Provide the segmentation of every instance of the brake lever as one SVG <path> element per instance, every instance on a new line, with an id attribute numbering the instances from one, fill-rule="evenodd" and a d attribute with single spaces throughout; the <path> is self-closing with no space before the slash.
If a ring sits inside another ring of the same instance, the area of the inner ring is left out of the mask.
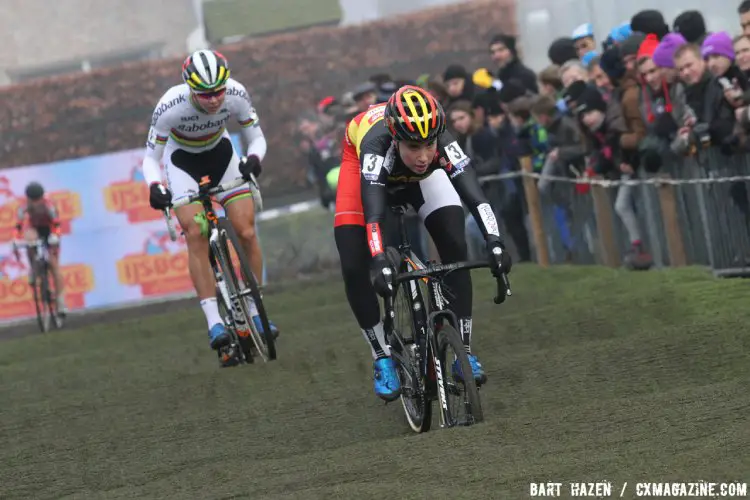
<path id="1" fill-rule="evenodd" d="M 509 281 L 507 276 L 504 272 L 500 278 L 496 278 L 497 288 L 497 294 L 494 299 L 494 304 L 500 304 L 504 303 L 507 297 L 512 295 L 512 293 Z"/>

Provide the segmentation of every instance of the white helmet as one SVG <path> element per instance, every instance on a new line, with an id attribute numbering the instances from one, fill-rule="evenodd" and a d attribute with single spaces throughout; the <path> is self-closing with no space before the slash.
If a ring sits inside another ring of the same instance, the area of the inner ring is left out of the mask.
<path id="1" fill-rule="evenodd" d="M 210 50 L 198 50 L 193 53 L 184 61 L 182 75 L 184 81 L 189 87 L 195 91 L 200 92 L 210 91 L 222 88 L 226 83 L 230 75 L 229 67 L 226 59 L 223 55 L 216 51 Z"/>

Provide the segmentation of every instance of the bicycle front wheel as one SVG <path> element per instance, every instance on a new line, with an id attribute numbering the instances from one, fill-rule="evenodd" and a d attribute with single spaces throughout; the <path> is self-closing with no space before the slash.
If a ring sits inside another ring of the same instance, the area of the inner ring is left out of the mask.
<path id="1" fill-rule="evenodd" d="M 227 272 L 227 278 L 232 280 L 241 299 L 251 331 L 251 338 L 258 352 L 264 360 L 275 360 L 277 356 L 276 346 L 257 280 L 252 271 L 249 261 L 229 220 L 221 216 L 218 221 L 218 225 L 221 243 L 233 264 Z M 262 331 L 258 329 L 251 315 L 251 310 L 254 305 L 260 320 Z M 236 265 L 239 272 L 234 271 Z"/>
<path id="2" fill-rule="evenodd" d="M 393 301 L 393 310 L 394 314 L 393 329 L 389 335 L 389 342 L 394 360 L 395 360 L 402 389 L 400 398 L 408 424 L 414 432 L 420 433 L 430 431 L 432 418 L 432 403 L 427 393 L 427 381 L 420 367 L 420 350 L 424 343 L 420 337 L 422 333 L 422 326 L 426 324 L 425 303 L 421 287 L 417 281 L 403 282 L 397 289 Z M 401 272 L 408 271 L 398 250 L 388 246 L 386 253 L 393 266 Z M 415 303 L 419 303 L 420 307 L 414 307 Z"/>
<path id="3" fill-rule="evenodd" d="M 483 413 L 479 394 L 466 350 L 459 334 L 451 325 L 445 322 L 437 333 L 438 353 L 438 359 L 442 367 L 444 391 L 447 409 L 444 413 L 446 426 L 469 425 L 483 421 Z"/>

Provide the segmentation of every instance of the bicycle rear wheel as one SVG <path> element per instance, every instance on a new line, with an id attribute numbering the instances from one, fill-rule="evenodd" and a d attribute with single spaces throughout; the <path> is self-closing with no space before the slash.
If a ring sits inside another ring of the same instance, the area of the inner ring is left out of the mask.
<path id="1" fill-rule="evenodd" d="M 221 243 L 231 261 L 238 263 L 239 275 L 235 271 L 234 265 L 230 265 L 231 269 L 227 271 L 227 279 L 232 279 L 236 289 L 241 298 L 243 310 L 246 314 L 251 331 L 251 338 L 257 351 L 265 361 L 277 359 L 277 355 L 275 339 L 271 331 L 269 320 L 264 306 L 259 285 L 251 269 L 249 261 L 229 220 L 221 216 L 218 221 L 218 225 Z M 250 313 L 252 302 L 254 304 L 258 314 L 262 328 L 262 333 L 257 327 Z"/>
<path id="2" fill-rule="evenodd" d="M 446 321 L 437 333 L 438 351 L 437 355 L 442 369 L 447 408 L 445 412 L 445 422 L 448 427 L 459 425 L 470 425 L 483 421 L 483 413 L 479 394 L 468 357 L 462 339 L 456 330 Z M 458 364 L 458 373 L 453 369 Z"/>
<path id="3" fill-rule="evenodd" d="M 402 387 L 400 398 L 408 424 L 417 433 L 430 431 L 432 420 L 432 402 L 426 392 L 426 378 L 420 367 L 419 342 L 416 342 L 421 334 L 419 325 L 426 322 L 424 298 L 420 286 L 417 282 L 404 282 L 396 291 L 393 301 L 394 315 L 393 330 L 389 335 L 389 342 Z M 392 265 L 401 272 L 408 270 L 399 253 L 394 247 L 387 247 L 386 254 Z M 420 302 L 421 306 L 418 310 L 413 305 Z"/>

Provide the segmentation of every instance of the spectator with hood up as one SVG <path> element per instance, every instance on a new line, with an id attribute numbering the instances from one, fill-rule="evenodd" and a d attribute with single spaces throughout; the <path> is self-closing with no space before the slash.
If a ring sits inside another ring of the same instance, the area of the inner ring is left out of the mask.
<path id="1" fill-rule="evenodd" d="M 509 80 L 514 79 L 522 83 L 525 88 L 529 91 L 536 94 L 539 90 L 537 85 L 536 74 L 522 63 L 517 53 L 516 38 L 510 35 L 498 34 L 490 42 L 489 48 L 492 59 L 499 67 L 497 74 L 498 79 L 504 84 Z"/>

